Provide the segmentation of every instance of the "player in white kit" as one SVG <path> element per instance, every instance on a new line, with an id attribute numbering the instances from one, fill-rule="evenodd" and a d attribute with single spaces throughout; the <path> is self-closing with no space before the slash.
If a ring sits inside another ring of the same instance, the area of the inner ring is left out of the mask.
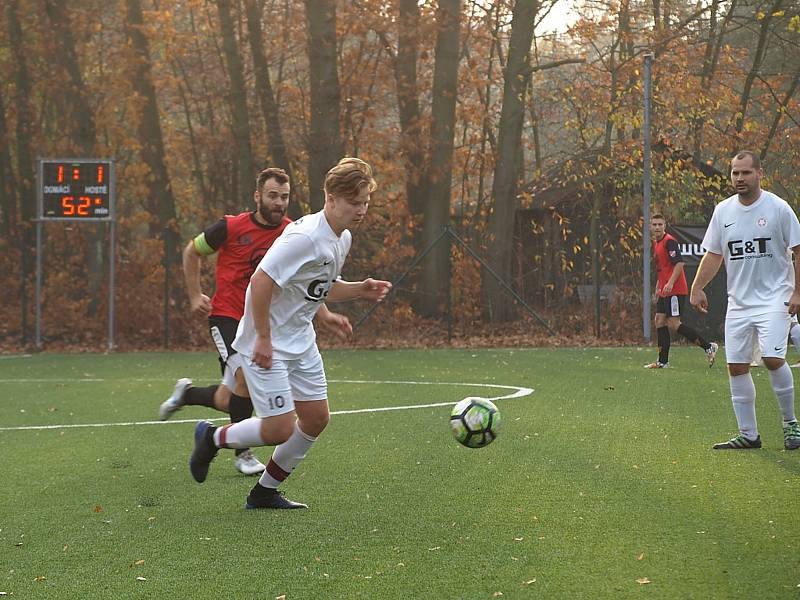
<path id="1" fill-rule="evenodd" d="M 358 225 L 366 215 L 371 193 L 377 188 L 370 166 L 358 158 L 344 158 L 327 173 L 324 184 L 325 204 L 322 211 L 301 218 L 288 226 L 262 259 L 247 288 L 244 313 L 232 346 L 242 357 L 242 366 L 256 416 L 240 422 L 216 428 L 208 421 L 199 422 L 195 431 L 195 446 L 189 462 L 191 474 L 198 483 L 204 481 L 217 449 L 276 445 L 267 467 L 247 498 L 246 507 L 288 509 L 308 507 L 284 497 L 277 489 L 306 455 L 329 421 L 327 385 L 322 358 L 317 347 L 312 320 L 322 303 L 360 298 L 380 302 L 389 291 L 392 283 L 369 278 L 358 282 L 346 282 L 339 278 L 352 241 L 349 228 Z M 339 315 L 341 330 L 351 333 L 353 329 L 346 317 Z"/>
<path id="2" fill-rule="evenodd" d="M 757 427 L 755 405 L 756 390 L 749 370 L 753 352 L 753 340 L 757 337 L 762 358 L 783 417 L 784 446 L 788 450 L 800 449 L 800 431 L 794 411 L 794 387 L 792 373 L 785 360 L 790 323 L 800 308 L 800 292 L 794 283 L 800 279 L 794 276 L 800 259 L 800 224 L 792 208 L 778 196 L 761 188 L 763 173 L 758 156 L 748 151 L 741 151 L 731 161 L 731 179 L 737 193 L 716 205 L 702 244 L 707 251 L 701 262 L 691 290 L 690 303 L 701 312 L 707 312 L 708 301 L 703 289 L 712 280 L 724 260 L 727 273 L 728 305 L 725 326 L 725 342 L 732 402 L 740 433 L 730 440 L 713 445 L 713 449 L 743 449 L 760 448 L 762 444 Z"/>

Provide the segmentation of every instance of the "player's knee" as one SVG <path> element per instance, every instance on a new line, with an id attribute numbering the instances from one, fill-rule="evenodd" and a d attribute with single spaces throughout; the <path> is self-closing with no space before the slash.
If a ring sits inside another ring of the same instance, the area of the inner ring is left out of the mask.
<path id="1" fill-rule="evenodd" d="M 278 418 L 277 420 L 271 419 L 262 419 L 261 424 L 261 436 L 263 441 L 268 445 L 278 445 L 287 441 L 291 436 L 294 430 L 294 418 Z"/>
<path id="2" fill-rule="evenodd" d="M 728 371 L 731 376 L 735 376 L 744 375 L 749 372 L 750 364 L 745 364 L 733 363 L 728 365 Z"/>
<path id="3" fill-rule="evenodd" d="M 781 368 L 785 361 L 784 359 L 776 357 L 763 357 L 763 362 L 766 368 L 771 371 Z"/>
<path id="4" fill-rule="evenodd" d="M 329 412 L 327 411 L 319 411 L 312 414 L 308 414 L 298 419 L 300 428 L 306 434 L 316 437 L 320 435 L 327 426 L 330 420 Z"/>

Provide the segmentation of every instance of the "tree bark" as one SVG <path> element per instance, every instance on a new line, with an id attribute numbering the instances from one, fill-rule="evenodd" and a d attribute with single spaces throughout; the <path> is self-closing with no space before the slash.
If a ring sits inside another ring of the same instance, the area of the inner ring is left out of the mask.
<path id="1" fill-rule="evenodd" d="M 264 52 L 263 32 L 261 26 L 261 20 L 262 14 L 255 0 L 245 0 L 248 31 L 258 97 L 267 131 L 267 142 L 272 165 L 279 167 L 285 170 L 292 180 L 292 170 L 282 129 L 278 107 L 272 87 L 267 61 Z M 293 193 L 293 200 L 289 206 L 289 216 L 294 219 L 299 218 L 304 212 L 297 200 L 297 195 Z"/>
<path id="2" fill-rule="evenodd" d="M 517 0 L 513 9 L 508 57 L 504 74 L 504 85 L 502 107 L 499 125 L 498 152 L 492 189 L 493 207 L 489 223 L 488 262 L 496 274 L 506 282 L 511 283 L 514 221 L 517 205 L 517 186 L 521 153 L 521 134 L 524 122 L 525 99 L 530 69 L 530 53 L 538 4 L 537 0 Z M 484 272 L 482 282 L 485 315 L 493 322 L 509 321 L 516 312 L 513 305 L 500 285 L 492 276 Z"/>
<path id="3" fill-rule="evenodd" d="M 237 188 L 234 192 L 235 207 L 249 207 L 254 189 L 255 166 L 251 143 L 251 135 L 247 103 L 247 94 L 245 86 L 242 61 L 239 54 L 235 32 L 230 10 L 232 0 L 216 0 L 220 23 L 225 60 L 230 81 L 230 97 L 232 117 L 232 131 L 236 153 L 237 175 L 236 182 Z"/>
<path id="4" fill-rule="evenodd" d="M 737 145 L 739 136 L 743 130 L 745 117 L 751 94 L 753 85 L 757 76 L 765 55 L 768 41 L 770 36 L 770 26 L 773 18 L 773 14 L 780 10 L 783 0 L 776 0 L 765 13 L 764 17 L 761 21 L 759 36 L 753 61 L 751 68 L 746 77 L 740 98 L 739 109 L 736 116 L 735 129 L 737 136 Z M 738 148 L 731 148 L 732 152 L 737 151 Z"/>
<path id="5" fill-rule="evenodd" d="M 169 344 L 169 301 L 171 294 L 171 267 L 176 261 L 178 254 L 179 238 L 176 220 L 175 201 L 166 165 L 163 137 L 158 110 L 156 92 L 152 77 L 152 66 L 149 49 L 149 44 L 143 30 L 143 19 L 140 0 L 126 0 L 126 15 L 125 28 L 129 46 L 132 52 L 131 68 L 132 86 L 135 94 L 142 99 L 142 110 L 137 127 L 142 161 L 149 168 L 150 174 L 147 178 L 148 192 L 148 209 L 151 215 L 156 215 L 156 223 L 151 219 L 149 225 L 152 237 L 162 237 L 164 244 L 164 266 L 165 270 L 164 291 L 164 304 L 163 343 L 166 348 Z"/>
<path id="6" fill-rule="evenodd" d="M 182 68 L 179 69 L 179 60 L 175 60 L 171 64 L 174 77 L 178 80 L 183 74 L 183 84 L 178 81 L 177 85 L 182 107 L 183 107 L 191 151 L 193 168 L 192 173 L 199 187 L 201 196 L 204 202 L 210 201 L 209 191 L 205 181 L 204 170 L 201 163 L 200 154 L 194 128 L 191 110 L 187 96 L 187 90 L 191 95 L 191 90 L 189 87 L 188 79 L 185 75 Z"/>
<path id="7" fill-rule="evenodd" d="M 337 163 L 344 153 L 339 124 L 340 108 L 340 87 L 338 75 L 337 62 L 336 0 L 305 0 L 310 83 L 310 129 L 308 143 L 309 167 L 309 200 L 312 212 L 320 210 L 324 203 L 323 183 L 327 171 Z"/>
<path id="8" fill-rule="evenodd" d="M 795 73 L 789 88 L 783 98 L 780 102 L 775 113 L 769 132 L 762 146 L 760 154 L 760 158 L 762 162 L 765 160 L 769 147 L 777 132 L 779 124 L 784 114 L 789 103 L 800 85 L 800 68 Z"/>
<path id="9" fill-rule="evenodd" d="M 33 271 L 34 241 L 33 221 L 35 217 L 34 188 L 35 169 L 32 151 L 30 146 L 32 137 L 31 125 L 33 121 L 30 103 L 31 93 L 31 85 L 26 58 L 27 54 L 18 14 L 18 0 L 8 0 L 6 11 L 10 46 L 13 63 L 16 67 L 14 78 L 16 90 L 16 127 L 15 131 L 17 168 L 22 233 L 20 237 L 21 269 L 20 298 L 21 320 L 21 340 L 24 345 L 31 339 L 28 320 L 28 280 Z"/>
<path id="10" fill-rule="evenodd" d="M 142 99 L 142 113 L 138 116 L 138 134 L 140 145 L 140 157 L 150 170 L 150 174 L 147 180 L 149 189 L 148 198 L 148 209 L 157 219 L 150 221 L 150 233 L 155 237 L 166 236 L 166 239 L 172 238 L 172 248 L 176 247 L 177 237 L 175 202 L 166 165 L 163 138 L 157 103 L 156 92 L 152 78 L 152 68 L 149 50 L 149 44 L 142 30 L 143 22 L 140 0 L 126 0 L 126 32 L 133 55 L 131 72 L 134 92 Z"/>
<path id="11" fill-rule="evenodd" d="M 487 65 L 486 83 L 484 93 L 480 94 L 484 112 L 482 120 L 482 125 L 476 207 L 475 212 L 475 225 L 476 235 L 483 220 L 481 217 L 483 210 L 486 169 L 487 143 L 494 155 L 496 146 L 491 127 L 490 118 L 491 95 L 494 77 L 493 68 L 499 32 L 501 25 L 501 17 L 499 7 L 494 4 L 487 15 L 487 26 L 491 23 L 493 33 Z"/>
<path id="12" fill-rule="evenodd" d="M 58 63 L 63 66 L 68 76 L 69 88 L 66 94 L 73 106 L 73 113 L 71 121 L 75 127 L 74 133 L 78 151 L 90 158 L 96 151 L 96 129 L 93 113 L 90 107 L 78 59 L 66 6 L 64 0 L 44 0 L 44 6 L 50 22 L 50 29 L 56 42 L 57 58 Z"/>
<path id="13" fill-rule="evenodd" d="M 713 50 L 716 43 L 717 33 L 717 18 L 720 0 L 712 0 L 709 11 L 709 22 L 708 37 L 706 44 L 701 75 L 701 89 L 705 91 L 708 82 L 713 73 L 714 65 L 712 61 L 714 54 Z M 700 159 L 700 149 L 701 145 L 704 120 L 704 114 L 701 112 L 695 115 L 692 125 L 693 155 L 693 160 L 697 163 Z M 702 104 L 698 108 L 702 111 L 703 107 Z"/>
<path id="14" fill-rule="evenodd" d="M 420 10 L 417 0 L 400 0 L 399 5 L 398 34 L 398 48 L 394 66 L 401 133 L 401 147 L 406 165 L 406 194 L 408 207 L 411 214 L 418 215 L 422 214 L 426 202 L 427 180 L 427 170 L 424 163 L 424 144 L 421 143 L 422 119 L 419 106 L 417 72 L 417 59 L 419 51 L 419 38 Z"/>
<path id="15" fill-rule="evenodd" d="M 449 223 L 450 213 L 452 166 L 459 61 L 460 0 L 439 0 L 437 14 L 438 32 L 436 42 L 431 116 L 430 173 L 430 194 L 424 209 L 422 237 L 423 246 L 426 247 L 435 240 Z M 450 238 L 446 235 L 426 257 L 422 264 L 421 293 L 419 309 L 424 316 L 439 317 L 443 315 L 450 292 Z"/>
<path id="16" fill-rule="evenodd" d="M 5 102 L 0 89 L 0 196 L 2 196 L 2 218 L 0 222 L 0 234 L 9 241 L 16 236 L 17 226 L 17 196 L 11 157 L 11 142 L 7 126 L 5 111 Z"/>
<path id="17" fill-rule="evenodd" d="M 50 23 L 50 29 L 56 42 L 57 56 L 53 59 L 63 67 L 68 77 L 68 88 L 65 95 L 72 106 L 72 118 L 68 120 L 74 127 L 75 150 L 80 157 L 90 158 L 97 157 L 96 124 L 78 59 L 66 4 L 64 0 L 45 0 L 44 4 Z M 106 267 L 104 244 L 106 233 L 105 223 L 84 224 L 89 230 L 86 238 L 87 244 L 86 248 L 88 277 L 87 282 L 89 300 L 86 311 L 88 317 L 96 317 L 100 307 L 101 289 L 105 276 Z"/>

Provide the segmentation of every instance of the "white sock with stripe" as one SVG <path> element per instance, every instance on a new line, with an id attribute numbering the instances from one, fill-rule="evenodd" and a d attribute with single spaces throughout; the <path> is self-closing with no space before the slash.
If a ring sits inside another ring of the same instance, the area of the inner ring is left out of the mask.
<path id="1" fill-rule="evenodd" d="M 749 372 L 743 375 L 729 376 L 732 403 L 740 432 L 747 438 L 754 441 L 758 436 L 755 408 L 756 389 L 751 375 Z"/>
<path id="2" fill-rule="evenodd" d="M 769 375 L 771 384 L 781 410 L 784 424 L 788 423 L 795 420 L 794 405 L 794 390 L 792 370 L 785 362 L 780 368 L 769 371 Z"/>
<path id="3" fill-rule="evenodd" d="M 294 431 L 287 441 L 275 447 L 273 454 L 260 478 L 259 482 L 263 487 L 275 489 L 284 481 L 305 457 L 317 438 L 303 432 L 296 421 L 294 427 Z"/>
<path id="4" fill-rule="evenodd" d="M 214 433 L 214 441 L 218 448 L 247 448 L 265 445 L 261 436 L 261 418 L 252 417 L 236 423 L 230 424 L 217 428 Z"/>

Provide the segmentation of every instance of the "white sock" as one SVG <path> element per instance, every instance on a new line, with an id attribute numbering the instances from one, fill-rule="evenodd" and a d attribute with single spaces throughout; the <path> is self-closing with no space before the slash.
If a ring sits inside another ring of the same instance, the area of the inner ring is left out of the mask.
<path id="1" fill-rule="evenodd" d="M 793 323 L 790 329 L 790 337 L 796 351 L 800 354 L 800 324 L 796 323 Z"/>
<path id="2" fill-rule="evenodd" d="M 214 441 L 218 448 L 247 448 L 265 445 L 260 434 L 261 426 L 261 418 L 252 417 L 243 421 L 226 425 L 216 429 L 214 433 Z"/>
<path id="3" fill-rule="evenodd" d="M 794 396 L 793 375 L 790 367 L 785 363 L 778 369 L 769 371 L 769 375 L 771 384 L 783 416 L 783 420 L 784 424 L 795 420 L 794 405 Z"/>
<path id="4" fill-rule="evenodd" d="M 758 436 L 755 408 L 756 389 L 752 377 L 749 372 L 747 374 L 729 377 L 732 402 L 738 425 L 741 434 L 751 440 L 755 440 Z"/>
<path id="5" fill-rule="evenodd" d="M 294 431 L 287 441 L 275 447 L 273 454 L 265 469 L 259 481 L 263 487 L 275 489 L 284 481 L 304 458 L 317 438 L 303 432 L 296 421 L 294 427 Z"/>

